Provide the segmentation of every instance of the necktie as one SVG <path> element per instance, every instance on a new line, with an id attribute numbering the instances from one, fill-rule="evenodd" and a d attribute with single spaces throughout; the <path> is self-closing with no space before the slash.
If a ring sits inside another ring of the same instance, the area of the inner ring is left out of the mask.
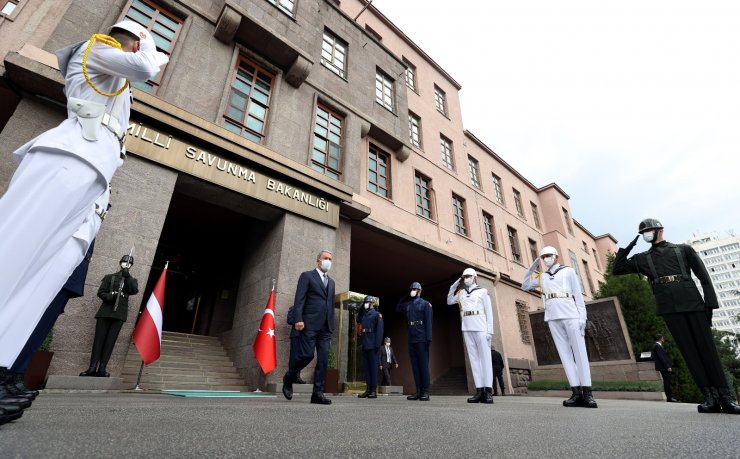
<path id="1" fill-rule="evenodd" d="M 386 346 L 387 360 L 388 363 L 391 363 L 391 359 L 389 346 Z"/>
<path id="2" fill-rule="evenodd" d="M 323 280 L 323 284 L 325 288 L 327 287 L 328 283 L 328 276 L 324 273 L 323 275 L 322 273 Z"/>

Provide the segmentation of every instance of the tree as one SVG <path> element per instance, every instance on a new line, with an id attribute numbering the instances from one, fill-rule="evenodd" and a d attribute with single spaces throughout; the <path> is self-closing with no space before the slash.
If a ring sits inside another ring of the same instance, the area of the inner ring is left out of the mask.
<path id="1" fill-rule="evenodd" d="M 740 392 L 740 360 L 737 353 L 737 334 L 726 331 L 713 330 L 714 339 L 720 359 L 725 371 L 725 375 L 729 387 L 734 388 L 735 393 Z"/>
<path id="2" fill-rule="evenodd" d="M 634 274 L 615 276 L 612 272 L 615 256 L 611 253 L 608 258 L 608 265 L 604 281 L 599 283 L 599 290 L 594 298 L 616 297 L 618 298 L 631 341 L 632 347 L 635 353 L 651 350 L 655 341 L 655 334 L 663 334 L 666 341 L 666 349 L 673 363 L 673 376 L 672 381 L 674 396 L 682 401 L 702 401 L 701 395 L 693 380 L 677 347 L 673 344 L 673 339 L 664 322 L 656 313 L 656 303 L 651 289 L 646 279 L 640 275 Z"/>

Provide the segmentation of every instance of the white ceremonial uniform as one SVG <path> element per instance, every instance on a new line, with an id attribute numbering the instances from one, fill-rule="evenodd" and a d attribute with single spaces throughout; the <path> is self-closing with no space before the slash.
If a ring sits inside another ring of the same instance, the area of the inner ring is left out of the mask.
<path id="1" fill-rule="evenodd" d="M 83 139 L 81 123 L 70 108 L 66 120 L 56 127 L 31 140 L 14 152 L 14 158 L 20 163 L 5 194 L 0 200 L 0 267 L 0 342 L 20 322 L 35 315 L 27 309 L 40 309 L 39 318 L 48 304 L 23 304 L 16 297 L 27 291 L 45 290 L 55 295 L 75 268 L 75 263 L 65 272 L 55 269 L 56 258 L 89 216 L 94 202 L 105 192 L 114 173 L 121 163 L 121 146 L 117 137 L 106 126 L 98 126 L 95 140 Z M 136 53 L 128 52 L 97 42 L 91 48 L 87 62 L 87 73 L 98 89 L 109 94 L 123 87 L 126 78 L 133 80 L 146 80 L 154 77 L 168 58 L 156 50 L 153 40 L 141 40 L 141 50 Z M 124 128 L 128 126 L 131 100 L 130 89 L 115 97 L 106 97 L 95 92 L 85 79 L 82 70 L 82 60 L 87 41 L 57 51 L 61 72 L 65 78 L 65 93 L 68 99 L 74 98 L 104 105 L 106 112 Z M 29 338 L 12 334 L 24 343 Z M 78 264 L 86 252 L 80 248 Z"/>
<path id="2" fill-rule="evenodd" d="M 493 315 L 490 297 L 487 290 L 473 283 L 470 287 L 460 289 L 456 295 L 455 293 L 459 280 L 450 287 L 447 299 L 447 305 L 459 304 L 461 319 L 461 327 L 467 351 L 476 388 L 493 387 L 493 375 L 490 346 L 493 335 Z"/>
<path id="3" fill-rule="evenodd" d="M 535 271 L 538 265 L 539 259 L 525 273 L 522 288 L 528 291 L 538 289 L 542 290 L 545 309 L 544 319 L 548 324 L 568 381 L 571 387 L 584 386 L 591 386 L 591 378 L 589 362 L 585 342 L 586 308 L 577 275 L 572 268 L 555 263 L 548 271 L 541 273 Z"/>

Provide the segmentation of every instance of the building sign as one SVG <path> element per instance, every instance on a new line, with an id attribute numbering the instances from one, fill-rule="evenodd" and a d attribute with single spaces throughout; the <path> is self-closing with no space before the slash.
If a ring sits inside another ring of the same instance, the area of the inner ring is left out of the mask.
<path id="1" fill-rule="evenodd" d="M 131 121 L 127 132 L 126 145 L 128 153 L 137 155 L 188 174 L 222 186 L 286 210 L 334 227 L 338 227 L 339 207 L 336 203 L 328 201 L 322 196 L 252 169 L 247 160 L 229 159 L 185 142 L 177 138 L 142 124 Z"/>

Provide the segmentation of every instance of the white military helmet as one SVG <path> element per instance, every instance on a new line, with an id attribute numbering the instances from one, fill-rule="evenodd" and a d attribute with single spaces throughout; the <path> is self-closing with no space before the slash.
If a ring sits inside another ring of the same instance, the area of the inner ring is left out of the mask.
<path id="1" fill-rule="evenodd" d="M 466 268 L 463 272 L 462 276 L 464 277 L 469 275 L 475 277 L 477 277 L 477 275 L 476 271 L 472 268 Z"/>
<path id="2" fill-rule="evenodd" d="M 115 24 L 111 27 L 111 31 L 118 29 L 124 30 L 139 38 L 141 45 L 141 51 L 156 51 L 156 45 L 150 32 L 144 27 L 138 23 L 130 20 L 125 20 Z"/>
<path id="3" fill-rule="evenodd" d="M 540 257 L 547 256 L 545 255 L 550 255 L 559 256 L 558 252 L 557 251 L 554 247 L 550 246 L 547 246 L 542 249 L 540 253 Z"/>

